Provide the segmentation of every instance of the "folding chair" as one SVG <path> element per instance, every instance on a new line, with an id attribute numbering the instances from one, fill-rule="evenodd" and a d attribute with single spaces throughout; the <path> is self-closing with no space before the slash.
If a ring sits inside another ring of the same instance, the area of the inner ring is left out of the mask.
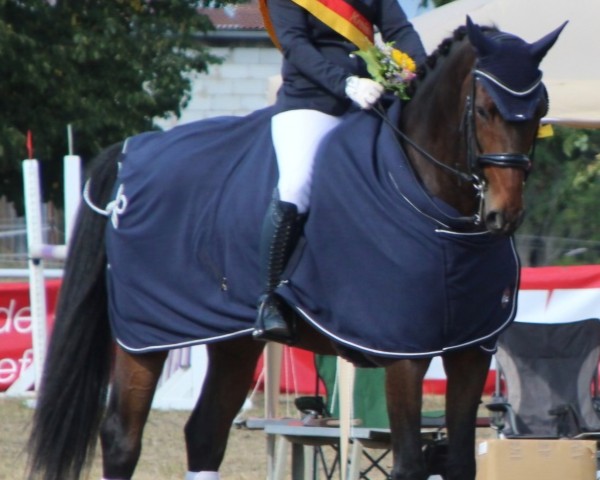
<path id="1" fill-rule="evenodd" d="M 334 479 L 339 472 L 340 461 L 339 448 L 340 431 L 338 427 L 339 403 L 337 392 L 337 361 L 335 356 L 315 355 L 316 370 L 326 388 L 326 392 L 318 392 L 312 397 L 301 397 L 294 403 L 304 415 L 303 421 L 268 424 L 264 427 L 267 433 L 280 435 L 292 444 L 295 453 L 292 457 L 292 479 L 318 478 Z M 352 480 L 382 478 L 390 478 L 390 473 L 386 467 L 386 463 L 391 464 L 390 452 L 391 440 L 384 387 L 384 370 L 380 368 L 356 368 L 354 384 L 353 413 L 353 425 L 350 436 L 352 450 L 349 460 L 348 478 Z M 445 447 L 444 420 L 443 412 L 429 412 L 423 419 L 423 439 L 425 446 L 425 454 L 429 461 L 431 475 L 441 474 L 441 464 Z M 303 456 L 305 445 L 312 447 L 312 464 L 307 469 L 306 458 L 297 458 Z M 279 473 L 281 469 L 278 465 L 275 470 Z"/>
<path id="2" fill-rule="evenodd" d="M 516 322 L 500 336 L 496 358 L 498 369 L 497 391 L 488 407 L 491 412 L 491 426 L 497 429 L 500 437 L 513 438 L 600 438 L 600 418 L 598 414 L 597 381 L 600 356 L 600 320 L 594 318 L 569 323 L 545 324 Z M 505 388 L 500 388 L 501 383 L 505 383 Z"/>
<path id="3" fill-rule="evenodd" d="M 370 473 L 378 472 L 386 476 L 390 476 L 383 463 L 390 453 L 389 423 L 387 413 L 387 405 L 384 391 L 385 371 L 380 368 L 356 368 L 354 377 L 353 416 L 355 426 L 361 429 L 366 429 L 367 435 L 359 436 L 355 433 L 351 438 L 352 444 L 349 477 L 354 478 L 368 479 Z M 315 358 L 315 365 L 319 376 L 325 385 L 327 402 L 327 413 L 336 418 L 340 417 L 339 408 L 339 399 L 337 381 L 337 357 L 318 355 Z M 366 460 L 367 468 L 360 469 L 361 457 Z M 316 454 L 323 460 L 322 451 L 316 450 Z M 381 433 L 378 438 L 374 436 L 375 432 Z M 339 454 L 335 458 L 339 463 Z"/>

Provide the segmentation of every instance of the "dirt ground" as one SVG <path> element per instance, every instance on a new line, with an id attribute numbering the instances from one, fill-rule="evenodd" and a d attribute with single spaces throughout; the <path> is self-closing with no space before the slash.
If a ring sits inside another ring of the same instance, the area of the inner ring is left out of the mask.
<path id="1" fill-rule="evenodd" d="M 145 430 L 142 455 L 134 477 L 135 480 L 183 480 L 186 469 L 185 448 L 183 434 L 183 427 L 190 412 L 182 411 L 165 411 L 153 410 L 151 414 Z M 25 474 L 27 455 L 25 447 L 30 428 L 30 424 L 33 411 L 22 399 L 0 397 L 0 480 L 25 480 Z M 222 480 L 261 480 L 266 478 L 266 440 L 263 431 L 232 428 L 228 450 L 221 471 Z M 89 480 L 99 480 L 101 476 L 101 462 L 98 450 L 89 475 Z M 248 413 L 259 415 L 259 409 Z"/>
<path id="2" fill-rule="evenodd" d="M 142 455 L 133 480 L 183 480 L 186 468 L 183 427 L 189 413 L 185 411 L 166 411 L 152 410 L 145 432 Z M 4 397 L 0 396 L 0 480 L 25 480 L 26 458 L 25 444 L 30 430 L 30 422 L 33 411 L 24 400 Z M 266 476 L 266 435 L 260 430 L 239 429 L 234 427 L 231 432 L 227 453 L 221 469 L 221 480 L 264 480 Z M 254 407 L 244 415 L 262 417 L 263 396 L 259 394 L 254 399 Z M 88 479 L 97 480 L 101 479 L 101 466 L 99 452 L 97 452 Z M 435 409 L 443 408 L 443 399 L 429 396 L 426 400 L 426 408 Z M 384 479 L 383 475 L 371 475 L 372 480 Z M 281 407 L 282 412 L 291 411 L 288 404 Z M 391 455 L 384 463 L 388 468 L 391 463 Z"/>

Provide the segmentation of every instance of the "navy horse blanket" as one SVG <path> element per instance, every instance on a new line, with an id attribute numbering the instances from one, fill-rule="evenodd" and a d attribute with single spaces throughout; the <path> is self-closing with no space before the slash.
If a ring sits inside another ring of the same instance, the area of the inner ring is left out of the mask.
<path id="1" fill-rule="evenodd" d="M 325 139 L 316 160 L 310 210 L 303 237 L 286 271 L 278 291 L 306 321 L 342 346 L 372 355 L 400 358 L 435 356 L 449 350 L 476 344 L 493 352 L 498 334 L 511 323 L 516 313 L 519 263 L 512 239 L 484 233 L 467 233 L 464 219 L 447 204 L 429 195 L 420 185 L 391 127 L 373 113 L 357 110 Z M 151 132 L 132 137 L 125 142 L 107 233 L 109 308 L 113 333 L 118 343 L 129 352 L 145 352 L 211 342 L 251 334 L 260 292 L 258 253 L 261 224 L 277 180 L 277 167 L 270 134 L 271 109 L 267 108 L 244 117 L 220 117 L 180 126 L 166 132 Z M 388 110 L 389 119 L 397 125 L 401 107 L 398 101 Z"/>

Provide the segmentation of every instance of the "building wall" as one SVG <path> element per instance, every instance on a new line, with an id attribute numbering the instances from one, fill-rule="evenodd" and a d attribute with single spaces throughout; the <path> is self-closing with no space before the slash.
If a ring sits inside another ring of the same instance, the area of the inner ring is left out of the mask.
<path id="1" fill-rule="evenodd" d="M 194 74 L 193 79 L 193 87 L 190 101 L 188 105 L 183 111 L 180 119 L 172 118 L 158 122 L 161 127 L 167 129 L 176 125 L 190 122 L 205 118 L 226 115 L 244 115 L 268 105 L 269 101 L 268 93 L 269 79 L 279 74 L 281 63 L 281 53 L 274 47 L 239 46 L 225 47 L 212 47 L 210 52 L 224 59 L 221 65 L 210 65 L 208 74 Z"/>

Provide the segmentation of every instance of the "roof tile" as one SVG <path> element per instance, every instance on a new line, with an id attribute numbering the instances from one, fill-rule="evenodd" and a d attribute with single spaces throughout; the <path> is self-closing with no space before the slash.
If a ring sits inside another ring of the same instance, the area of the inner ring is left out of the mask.
<path id="1" fill-rule="evenodd" d="M 236 5 L 228 5 L 224 7 L 214 8 L 204 8 L 198 9 L 200 13 L 207 15 L 212 22 L 216 30 L 264 30 L 264 25 L 257 0 L 252 0 L 248 3 Z"/>

